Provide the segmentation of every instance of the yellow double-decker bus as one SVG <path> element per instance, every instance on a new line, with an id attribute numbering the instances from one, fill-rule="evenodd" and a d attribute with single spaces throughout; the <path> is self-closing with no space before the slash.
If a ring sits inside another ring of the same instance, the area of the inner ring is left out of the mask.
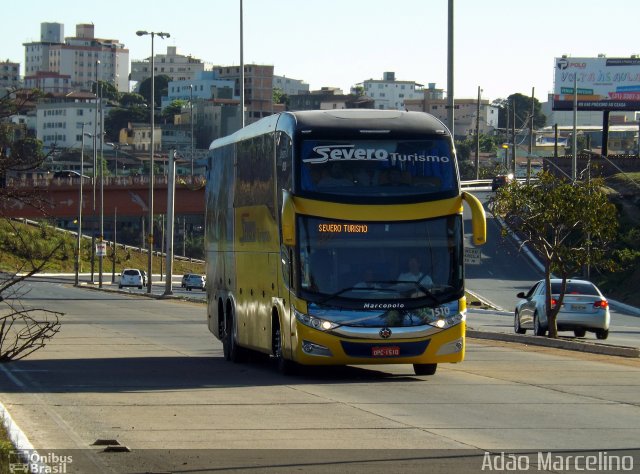
<path id="1" fill-rule="evenodd" d="M 412 364 L 416 375 L 434 375 L 438 363 L 463 361 L 465 350 L 465 323 L 463 199 L 471 209 L 474 244 L 483 244 L 486 238 L 485 215 L 480 201 L 461 190 L 455 152 L 449 131 L 439 120 L 426 113 L 358 109 L 288 112 L 267 117 L 211 144 L 208 168 L 206 202 L 207 313 L 209 330 L 222 341 L 226 360 L 241 361 L 249 350 L 270 354 L 284 374 L 309 365 Z"/>

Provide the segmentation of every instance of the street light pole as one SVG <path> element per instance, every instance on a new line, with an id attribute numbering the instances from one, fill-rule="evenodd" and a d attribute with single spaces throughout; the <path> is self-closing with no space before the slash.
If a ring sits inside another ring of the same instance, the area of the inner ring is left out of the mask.
<path id="1" fill-rule="evenodd" d="M 147 293 L 151 293 L 152 287 L 152 276 L 153 224 L 153 206 L 154 171 L 155 123 L 155 89 L 154 84 L 155 80 L 154 53 L 154 38 L 156 34 L 163 39 L 170 37 L 170 34 L 165 32 L 149 32 L 142 30 L 136 32 L 137 36 L 151 35 L 151 95 L 150 99 L 151 113 L 151 142 L 150 159 L 149 182 L 149 196 L 148 200 L 149 214 L 148 255 L 148 270 Z"/>
<path id="2" fill-rule="evenodd" d="M 115 177 L 117 177 L 118 157 L 118 153 L 119 145 L 115 143 L 111 142 L 108 142 L 105 144 L 111 147 L 112 147 L 115 152 Z"/>
<path id="3" fill-rule="evenodd" d="M 100 109 L 100 160 L 99 164 L 100 190 L 100 213 L 99 240 L 100 252 L 98 256 L 99 270 L 99 288 L 103 288 L 103 279 L 104 235 L 104 167 L 103 163 L 104 157 L 104 121 L 102 103 L 102 86 L 98 83 L 98 105 Z"/>
<path id="4" fill-rule="evenodd" d="M 194 173 L 194 135 L 193 112 L 193 84 L 190 84 L 190 115 L 191 137 L 191 175 L 193 179 Z"/>
<path id="5" fill-rule="evenodd" d="M 82 128 L 81 149 L 80 177 L 79 194 L 78 219 L 77 238 L 76 268 L 75 271 L 75 286 L 79 286 L 79 275 L 80 261 L 81 249 L 82 227 L 82 218 L 83 196 L 84 165 L 84 131 L 85 123 L 80 124 Z"/>

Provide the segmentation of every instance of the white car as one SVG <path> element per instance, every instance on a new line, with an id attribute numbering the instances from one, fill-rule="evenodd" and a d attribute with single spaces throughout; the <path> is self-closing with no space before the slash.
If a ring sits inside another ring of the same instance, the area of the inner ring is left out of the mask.
<path id="1" fill-rule="evenodd" d="M 137 287 L 142 290 L 144 283 L 144 279 L 142 273 L 139 269 L 124 269 L 121 274 L 120 278 L 119 287 L 120 289 L 124 287 Z"/>
<path id="2" fill-rule="evenodd" d="M 597 339 L 607 339 L 609 331 L 610 315 L 608 301 L 594 284 L 588 281 L 569 279 L 567 283 L 564 299 L 556 320 L 558 331 L 573 331 L 576 337 L 584 337 L 587 331 L 595 332 Z M 517 297 L 522 299 L 516 305 L 514 317 L 514 331 L 519 334 L 524 334 L 527 330 L 532 329 L 535 336 L 544 336 L 548 329 L 548 322 L 545 299 L 546 292 L 544 280 L 540 280 L 532 286 L 526 294 L 522 292 L 518 293 Z M 551 302 L 554 306 L 559 299 L 562 279 L 551 279 Z"/>

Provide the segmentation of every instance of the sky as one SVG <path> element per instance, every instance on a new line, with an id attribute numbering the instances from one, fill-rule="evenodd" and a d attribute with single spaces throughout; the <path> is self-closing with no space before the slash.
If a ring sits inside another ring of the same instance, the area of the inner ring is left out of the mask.
<path id="1" fill-rule="evenodd" d="M 381 79 L 385 71 L 395 72 L 396 80 L 413 81 L 447 90 L 448 0 L 243 0 L 244 64 L 273 64 L 274 74 L 305 80 L 313 91 L 325 86 L 338 87 L 348 94 L 350 87 L 369 79 Z M 640 0 L 615 0 L 608 2 L 596 0 L 454 0 L 454 94 L 456 98 L 476 98 L 480 86 L 483 98 L 491 100 L 503 98 L 517 92 L 529 96 L 535 87 L 535 97 L 543 103 L 553 88 L 554 58 L 566 54 L 573 57 L 595 57 L 600 53 L 612 58 L 640 54 Z M 115 0 L 93 3 L 64 0 L 23 0 L 3 9 L 3 26 L 0 30 L 0 61 L 20 62 L 24 74 L 24 43 L 40 40 L 40 22 L 63 22 L 65 36 L 75 36 L 76 23 L 94 23 L 96 38 L 120 40 L 129 51 L 130 60 L 147 59 L 151 53 L 150 36 L 136 37 L 136 30 L 169 32 L 171 37 L 165 40 L 155 37 L 154 53 L 166 53 L 166 46 L 176 46 L 179 53 L 193 56 L 207 63 L 226 66 L 240 64 L 240 0 L 189 0 L 182 2 Z"/>

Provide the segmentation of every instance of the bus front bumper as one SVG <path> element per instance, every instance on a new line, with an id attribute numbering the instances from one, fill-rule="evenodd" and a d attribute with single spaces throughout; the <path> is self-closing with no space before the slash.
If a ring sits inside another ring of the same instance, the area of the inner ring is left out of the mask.
<path id="1" fill-rule="evenodd" d="M 303 365 L 353 365 L 376 364 L 415 364 L 454 363 L 463 361 L 465 352 L 465 320 L 446 329 L 430 328 L 426 329 L 414 328 L 399 328 L 403 331 L 393 328 L 367 328 L 367 331 L 354 332 L 346 331 L 323 331 L 311 328 L 298 322 L 294 323 L 292 334 L 292 359 Z M 394 338 L 394 330 L 397 334 Z"/>

